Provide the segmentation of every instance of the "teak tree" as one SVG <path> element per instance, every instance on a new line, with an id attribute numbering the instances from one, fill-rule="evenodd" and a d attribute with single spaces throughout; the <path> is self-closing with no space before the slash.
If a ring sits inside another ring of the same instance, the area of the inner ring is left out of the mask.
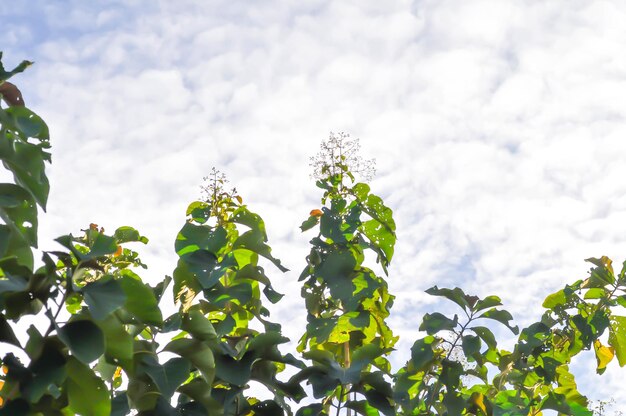
<path id="1" fill-rule="evenodd" d="M 626 317 L 614 314 L 615 308 L 626 306 L 626 262 L 618 274 L 607 257 L 587 259 L 593 266 L 587 279 L 580 280 L 547 297 L 543 305 L 546 310 L 539 321 L 519 331 L 497 296 L 476 297 L 459 288 L 432 287 L 426 292 L 456 303 L 460 312 L 451 317 L 438 312 L 424 314 L 420 329 L 424 335 L 413 344 L 408 362 L 395 373 L 388 360 L 398 339 L 386 323 L 394 301 L 386 282 L 396 240 L 392 210 L 357 177 L 372 178 L 373 164 L 358 157 L 358 142 L 345 134 L 331 135 L 312 164 L 322 196 L 320 204 L 301 225 L 302 232 L 316 230 L 300 279 L 308 323 L 297 347 L 299 357 L 279 351 L 287 341 L 263 302 L 275 303 L 281 300 L 262 264 L 282 272 L 288 271 L 272 253 L 262 218 L 247 207 L 235 190 L 227 190 L 225 177 L 215 169 L 206 179 L 203 198 L 188 205 L 187 220 L 176 237 L 175 248 L 179 260 L 172 274 L 152 288 L 139 277 L 145 265 L 127 243 L 149 243 L 134 227 L 120 227 L 110 235 L 93 223 L 79 234 L 57 237 L 61 249 L 43 253 L 36 268 L 33 251 L 37 246 L 38 207 L 45 211 L 49 188 L 44 165 L 50 162 L 48 126 L 26 106 L 18 87 L 6 81 L 30 65 L 27 60 L 9 72 L 0 64 L 0 93 L 5 104 L 0 109 L 0 158 L 14 182 L 0 184 L 0 347 L 0 415 L 172 415 L 297 415 L 473 415 L 490 416 L 539 415 L 550 409 L 561 415 L 592 415 L 588 401 L 578 390 L 568 365 L 582 351 L 594 351 L 599 375 L 616 356 L 620 366 L 626 365 Z M 503 325 L 519 337 L 511 352 L 500 349 L 490 323 Z M 165 295 L 174 297 L 178 310 L 166 318 L 159 304 Z M 20 319 L 34 315 L 37 325 L 24 326 Z"/>

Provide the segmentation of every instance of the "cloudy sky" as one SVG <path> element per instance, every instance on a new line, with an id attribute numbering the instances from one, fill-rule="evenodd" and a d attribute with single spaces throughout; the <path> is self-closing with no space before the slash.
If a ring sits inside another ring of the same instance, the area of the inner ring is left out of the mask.
<path id="1" fill-rule="evenodd" d="M 393 360 L 398 367 L 406 360 L 423 312 L 450 308 L 423 293 L 429 286 L 461 286 L 471 294 L 499 294 L 520 325 L 538 320 L 544 296 L 587 274 L 586 257 L 607 255 L 620 265 L 626 252 L 626 117 L 626 3 L 619 1 L 550 1 L 380 0 L 216 1 L 25 1 L 0 2 L 1 42 L 6 67 L 28 58 L 37 64 L 15 79 L 27 102 L 51 127 L 54 163 L 49 169 L 52 187 L 48 213 L 41 220 L 41 247 L 55 249 L 52 238 L 97 223 L 111 231 L 121 225 L 133 225 L 152 240 L 141 252 L 150 267 L 145 278 L 153 283 L 172 271 L 176 260 L 172 245 L 188 203 L 198 197 L 202 178 L 214 166 L 225 172 L 251 209 L 265 217 L 273 250 L 293 272 L 273 275 L 277 287 L 287 295 L 273 313 L 295 341 L 305 321 L 297 281 L 311 235 L 301 235 L 298 226 L 319 203 L 320 194 L 309 177 L 308 160 L 331 131 L 343 131 L 361 140 L 363 157 L 376 157 L 378 174 L 371 186 L 394 211 L 398 228 L 397 252 L 389 277 L 390 290 L 398 296 L 390 323 L 402 339 Z M 593 358 L 575 363 L 582 391 L 596 399 L 617 399 L 626 409 L 626 394 L 615 362 L 603 377 L 595 376 Z"/>

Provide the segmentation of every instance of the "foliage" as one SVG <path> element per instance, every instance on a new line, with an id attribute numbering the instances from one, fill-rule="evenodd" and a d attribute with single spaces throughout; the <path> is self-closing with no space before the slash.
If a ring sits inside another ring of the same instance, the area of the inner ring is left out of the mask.
<path id="1" fill-rule="evenodd" d="M 344 134 L 332 135 L 312 161 L 318 185 L 323 191 L 320 208 L 314 208 L 301 226 L 302 232 L 316 232 L 300 278 L 308 322 L 297 348 L 300 358 L 279 350 L 289 340 L 281 334 L 281 326 L 270 320 L 267 304 L 281 300 L 262 264 L 287 272 L 270 248 L 263 219 L 247 207 L 235 190 L 226 190 L 226 178 L 216 169 L 206 179 L 202 199 L 189 204 L 187 220 L 176 237 L 175 248 L 179 260 L 172 274 L 152 288 L 139 277 L 145 266 L 132 248 L 149 241 L 132 227 L 120 227 L 110 235 L 93 223 L 79 234 L 57 237 L 61 249 L 42 253 L 38 267 L 34 266 L 39 208 L 45 210 L 49 187 L 44 165 L 50 161 L 48 128 L 41 118 L 26 108 L 18 88 L 5 81 L 31 64 L 26 61 L 10 72 L 0 66 L 0 91 L 7 106 L 0 109 L 0 159 L 13 176 L 13 182 L 0 184 L 0 343 L 18 353 L 4 352 L 0 357 L 0 415 L 168 415 L 294 415 L 293 403 L 300 403 L 296 416 L 341 414 L 381 415 L 539 415 L 548 408 L 564 415 L 591 415 L 590 404 L 578 390 L 568 365 L 582 351 L 593 351 L 600 375 L 614 359 L 621 367 L 626 364 L 626 318 L 613 312 L 626 304 L 626 262 L 618 274 L 607 257 L 587 259 L 593 266 L 587 279 L 580 280 L 547 297 L 543 305 L 546 311 L 538 322 L 519 330 L 497 296 L 478 297 L 457 288 L 430 287 L 426 293 L 452 301 L 460 311 L 451 317 L 438 312 L 424 314 L 420 328 L 424 335 L 413 343 L 407 363 L 394 373 L 388 360 L 398 339 L 386 323 L 394 300 L 385 281 L 394 252 L 396 227 L 390 208 L 355 176 L 370 177 L 374 163 L 358 157 L 358 142 Z M 492 324 L 504 326 L 519 338 L 510 352 L 499 348 Z M 165 318 L 160 302 L 171 293 L 179 310 Z M 23 318 L 31 316 L 37 324 L 25 327 Z M 597 411 L 604 414 L 603 401 Z"/>

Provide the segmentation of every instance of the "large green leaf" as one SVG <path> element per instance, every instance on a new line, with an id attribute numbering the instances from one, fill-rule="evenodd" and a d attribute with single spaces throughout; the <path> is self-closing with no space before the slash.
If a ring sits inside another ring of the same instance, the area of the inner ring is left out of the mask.
<path id="1" fill-rule="evenodd" d="M 430 363 L 434 360 L 435 356 L 433 349 L 438 343 L 435 337 L 430 335 L 422 339 L 416 340 L 411 349 L 411 357 L 412 363 L 416 370 L 421 371 L 425 371 L 425 366 Z"/>
<path id="2" fill-rule="evenodd" d="M 48 179 L 45 174 L 45 161 L 49 159 L 49 154 L 42 149 L 41 146 L 26 142 L 15 140 L 2 140 L 0 143 L 0 158 L 3 162 L 5 167 L 11 171 L 17 184 L 23 187 L 32 194 L 35 200 L 45 211 L 49 190 L 49 184 Z"/>
<path id="3" fill-rule="evenodd" d="M 164 350 L 174 353 L 190 361 L 194 367 L 198 369 L 208 383 L 212 383 L 215 373 L 215 361 L 212 351 L 206 343 L 194 339 L 180 338 L 172 341 L 165 346 Z"/>
<path id="4" fill-rule="evenodd" d="M 84 261 L 93 259 L 107 255 L 113 254 L 117 251 L 118 247 L 115 237 L 108 236 L 99 232 L 95 233 L 95 238 L 90 250 L 87 254 L 82 254 L 79 258 Z"/>
<path id="5" fill-rule="evenodd" d="M 609 329 L 609 337 L 608 342 L 610 346 L 614 348 L 620 367 L 626 366 L 626 317 L 623 316 L 611 315 L 611 325 Z"/>
<path id="6" fill-rule="evenodd" d="M 266 234 L 265 225 L 262 219 L 259 215 L 248 210 L 247 206 L 241 206 L 234 211 L 232 215 L 230 220 L 233 222 L 248 226 L 251 229 L 260 232 L 267 240 Z"/>
<path id="7" fill-rule="evenodd" d="M 545 308 L 549 309 L 553 309 L 558 306 L 565 305 L 568 300 L 564 290 L 560 290 L 556 292 L 547 296 L 542 305 Z"/>
<path id="8" fill-rule="evenodd" d="M 92 316 L 97 320 L 101 320 L 105 318 L 112 312 L 125 304 L 126 300 L 126 295 L 121 285 L 117 281 L 110 277 L 106 277 L 86 285 L 82 289 L 84 299 L 89 307 Z"/>
<path id="9" fill-rule="evenodd" d="M 203 341 L 213 341 L 217 339 L 217 335 L 213 326 L 207 318 L 201 312 L 194 308 L 187 313 L 183 314 L 181 328 L 190 334 L 196 339 Z"/>
<path id="10" fill-rule="evenodd" d="M 161 394 L 168 400 L 171 398 L 175 391 L 189 376 L 191 369 L 190 363 L 186 358 L 176 357 L 171 359 L 163 365 L 159 364 L 155 354 L 141 354 L 138 364 L 138 371 L 146 373 L 156 384 Z"/>
<path id="11" fill-rule="evenodd" d="M 192 405 L 192 411 L 187 411 L 187 407 L 179 413 L 182 415 L 189 414 L 193 416 L 198 415 L 219 415 L 224 413 L 222 412 L 209 413 L 208 409 L 212 409 L 215 408 L 216 403 L 211 397 L 212 388 L 209 382 L 202 378 L 194 378 L 194 379 L 180 387 L 178 391 L 192 399 L 198 403 L 188 403 Z M 202 405 L 205 409 L 198 409 L 198 404 Z"/>
<path id="12" fill-rule="evenodd" d="M 468 297 L 463 290 L 457 287 L 453 289 L 441 288 L 436 287 L 438 286 L 434 286 L 425 291 L 430 295 L 435 296 L 441 296 L 446 298 L 450 300 L 458 305 L 464 309 L 471 309 L 471 306 L 468 301 Z"/>
<path id="13" fill-rule="evenodd" d="M 352 252 L 348 250 L 333 250 L 324 258 L 320 265 L 315 268 L 315 275 L 322 278 L 328 285 L 332 296 L 345 302 L 348 302 L 353 293 L 352 275 L 357 264 Z"/>
<path id="14" fill-rule="evenodd" d="M 24 139 L 29 138 L 37 138 L 43 140 L 49 140 L 49 132 L 46 123 L 36 114 L 24 106 L 13 106 L 4 110 L 11 120 L 13 125 Z"/>
<path id="15" fill-rule="evenodd" d="M 491 349 L 496 349 L 497 343 L 494 335 L 491 330 L 485 327 L 479 326 L 469 328 L 477 334 L 487 345 Z"/>
<path id="16" fill-rule="evenodd" d="M 343 244 L 347 241 L 342 228 L 343 222 L 341 216 L 337 213 L 332 211 L 326 207 L 322 207 L 323 214 L 320 218 L 320 234 L 325 237 L 331 239 L 333 243 L 339 244 Z"/>
<path id="17" fill-rule="evenodd" d="M 137 275 L 128 270 L 122 270 L 123 277 L 118 280 L 126 296 L 126 301 L 124 308 L 131 314 L 140 321 L 145 324 L 158 326 L 162 325 L 163 318 L 156 299 L 153 292 L 150 287 L 142 282 Z"/>
<path id="18" fill-rule="evenodd" d="M 89 320 L 77 320 L 66 323 L 63 327 L 58 329 L 59 338 L 67 345 L 74 356 L 83 363 L 88 364 L 100 357 L 105 351 L 105 344 L 103 332 L 95 323 Z"/>
<path id="19" fill-rule="evenodd" d="M 148 244 L 148 239 L 140 234 L 135 228 L 127 226 L 123 226 L 118 228 L 115 232 L 113 236 L 117 241 L 118 243 L 135 242 L 141 242 L 145 244 Z"/>
<path id="20" fill-rule="evenodd" d="M 451 331 L 457 326 L 458 322 L 458 317 L 456 314 L 453 319 L 448 318 L 444 315 L 435 311 L 434 313 L 430 314 L 425 314 L 423 321 L 419 328 L 420 331 L 426 331 L 430 335 L 435 334 L 440 331 L 445 330 Z"/>
<path id="21" fill-rule="evenodd" d="M 19 232 L 4 224 L 0 224 L 0 258 L 13 257 L 21 264 L 30 268 L 33 268 L 33 255 L 29 244 Z"/>
<path id="22" fill-rule="evenodd" d="M 15 335 L 13 330 L 11 326 L 5 318 L 3 314 L 0 314 L 0 343 L 4 342 L 5 343 L 11 344 L 20 348 L 21 348 L 20 342 Z M 0 279 L 0 283 L 2 282 Z"/>
<path id="23" fill-rule="evenodd" d="M 489 309 L 481 315 L 480 314 L 479 318 L 485 318 L 495 320 L 501 323 L 511 330 L 514 334 L 518 334 L 519 330 L 517 326 L 511 326 L 510 321 L 514 320 L 509 312 L 505 310 Z"/>
<path id="24" fill-rule="evenodd" d="M 39 355 L 29 364 L 29 370 L 33 373 L 33 378 L 23 385 L 21 389 L 24 396 L 34 403 L 38 402 L 44 394 L 57 390 L 66 377 L 66 359 L 60 351 L 49 342 L 45 342 Z"/>
<path id="25" fill-rule="evenodd" d="M 37 209 L 34 201 L 32 195 L 20 186 L 8 183 L 0 184 L 0 216 L 5 222 L 9 226 L 20 234 L 32 247 L 37 247 Z"/>
<path id="26" fill-rule="evenodd" d="M 213 228 L 207 225 L 197 225 L 187 222 L 180 231 L 175 242 L 175 248 L 178 255 L 184 258 L 188 254 L 200 249 L 207 250 L 217 257 L 226 245 L 228 241 L 228 235 L 227 230 L 220 226 Z"/>
<path id="27" fill-rule="evenodd" d="M 97 323 L 100 328 L 103 332 L 105 340 L 105 354 L 112 359 L 119 360 L 122 366 L 128 365 L 132 359 L 133 353 L 133 336 L 127 331 L 125 327 L 115 315 L 110 315 L 103 320 Z"/>
<path id="28" fill-rule="evenodd" d="M 469 358 L 480 352 L 481 344 L 480 337 L 471 335 L 466 335 L 462 337 L 462 348 L 465 356 Z"/>
<path id="29" fill-rule="evenodd" d="M 91 369 L 77 360 L 70 357 L 66 366 L 68 375 L 67 386 L 67 391 L 69 402 L 69 408 L 77 414 L 95 416 L 111 416 L 111 403 L 107 387 L 101 379 L 95 375 Z"/>
<path id="30" fill-rule="evenodd" d="M 246 232 L 239 236 L 233 245 L 233 249 L 240 248 L 245 248 L 254 252 L 268 259 L 278 268 L 283 272 L 287 272 L 289 270 L 283 266 L 280 261 L 272 256 L 270 247 L 265 242 L 267 241 L 266 237 L 262 232 L 253 229 Z"/>
<path id="31" fill-rule="evenodd" d="M 396 239 L 395 233 L 385 224 L 376 219 L 372 219 L 363 223 L 362 228 L 363 232 L 371 242 L 374 245 L 380 248 L 385 253 L 385 263 L 388 264 L 393 256 Z"/>
<path id="32" fill-rule="evenodd" d="M 129 414 L 130 410 L 127 396 L 125 392 L 121 392 L 111 399 L 111 416 L 125 416 Z"/>

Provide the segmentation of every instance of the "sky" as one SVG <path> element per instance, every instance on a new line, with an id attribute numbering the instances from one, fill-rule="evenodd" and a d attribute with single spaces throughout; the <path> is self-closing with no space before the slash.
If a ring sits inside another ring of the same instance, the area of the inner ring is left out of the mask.
<path id="1" fill-rule="evenodd" d="M 401 338 L 392 360 L 397 369 L 407 360 L 423 314 L 437 310 L 454 313 L 454 308 L 423 293 L 433 285 L 464 288 L 466 292 L 483 296 L 497 293 L 522 327 L 539 319 L 544 297 L 587 274 L 586 258 L 607 255 L 618 265 L 624 261 L 626 221 L 626 54 L 626 3 L 619 1 L 400 0 L 198 1 L 14 1 L 0 3 L 0 45 L 7 68 L 27 59 L 37 63 L 15 79 L 29 107 L 46 119 L 51 131 L 53 162 L 48 171 L 52 186 L 47 214 L 40 218 L 40 247 L 55 250 L 54 238 L 96 223 L 111 231 L 122 225 L 136 226 L 151 242 L 139 250 L 149 267 L 143 277 L 154 284 L 175 268 L 174 238 L 184 222 L 186 205 L 199 197 L 202 178 L 215 166 L 226 174 L 250 208 L 265 219 L 273 251 L 291 271 L 271 273 L 276 288 L 288 295 L 271 311 L 289 337 L 296 342 L 306 321 L 298 280 L 312 234 L 301 234 L 298 226 L 319 203 L 321 195 L 310 176 L 309 159 L 331 132 L 344 132 L 361 141 L 363 158 L 376 158 L 377 175 L 370 186 L 395 212 L 398 241 L 388 280 L 396 300 L 388 323 Z M 590 353 L 573 364 L 581 391 L 596 400 L 615 398 L 618 408 L 626 408 L 623 373 L 614 362 L 603 376 L 595 376 L 595 360 Z"/>

